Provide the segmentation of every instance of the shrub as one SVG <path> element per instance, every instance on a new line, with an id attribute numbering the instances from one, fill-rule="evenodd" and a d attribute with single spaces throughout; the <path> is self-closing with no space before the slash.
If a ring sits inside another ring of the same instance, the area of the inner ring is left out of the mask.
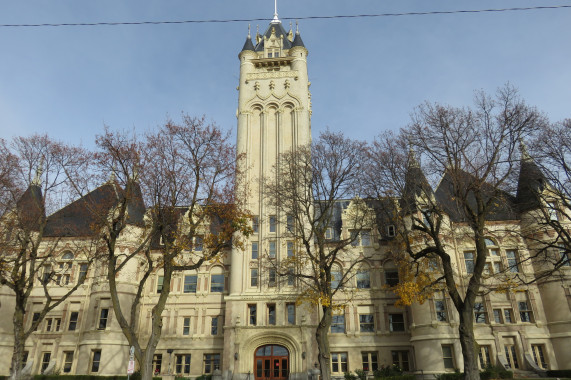
<path id="1" fill-rule="evenodd" d="M 374 375 L 375 379 L 383 378 L 396 377 L 401 376 L 403 371 L 398 366 L 393 364 L 394 365 L 386 366 L 386 368 L 383 364 L 379 369 L 374 371 Z"/>
<path id="2" fill-rule="evenodd" d="M 349 371 L 350 372 L 345 372 L 344 375 L 344 379 L 347 380 L 357 380 L 357 376 L 351 372 Z"/>
<path id="3" fill-rule="evenodd" d="M 358 369 L 354 371 L 356 375 L 359 380 L 367 380 L 367 373 L 362 370 Z"/>

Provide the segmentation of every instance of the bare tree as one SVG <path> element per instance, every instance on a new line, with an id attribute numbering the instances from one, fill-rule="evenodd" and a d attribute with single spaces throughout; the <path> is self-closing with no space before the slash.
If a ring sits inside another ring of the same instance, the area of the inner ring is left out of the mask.
<path id="1" fill-rule="evenodd" d="M 280 155 L 271 175 L 264 182 L 264 195 L 270 207 L 274 208 L 286 224 L 286 235 L 294 246 L 288 248 L 290 255 L 279 260 L 270 257 L 269 262 L 277 270 L 277 274 L 297 284 L 299 290 L 299 301 L 320 307 L 320 319 L 315 335 L 318 349 L 321 374 L 324 379 L 330 379 L 330 352 L 328 334 L 331 325 L 333 309 L 337 307 L 335 295 L 341 291 L 359 265 L 366 257 L 351 260 L 348 266 L 335 268 L 335 264 L 348 259 L 346 253 L 357 239 L 364 228 L 370 228 L 373 217 L 365 201 L 359 198 L 361 170 L 366 144 L 346 138 L 343 134 L 326 131 L 310 146 L 302 146 Z"/>
<path id="2" fill-rule="evenodd" d="M 97 225 L 92 226 L 92 233 L 77 243 L 71 243 L 54 234 L 54 219 L 45 215 L 51 210 L 57 209 L 60 200 L 68 200 L 77 195 L 71 183 L 80 181 L 73 176 L 88 164 L 89 156 L 84 150 L 59 143 L 46 136 L 35 135 L 27 138 L 15 138 L 10 145 L 0 140 L 0 213 L 0 284 L 10 289 L 15 300 L 15 308 L 13 316 L 14 347 L 12 358 L 11 379 L 22 379 L 22 368 L 26 341 L 43 321 L 47 314 L 59 306 L 83 284 L 86 275 L 80 275 L 76 281 L 70 277 L 76 267 L 82 266 L 85 274 L 93 258 L 93 236 L 97 235 Z M 41 308 L 31 310 L 28 303 L 31 297 L 44 299 Z M 68 254 L 62 263 L 61 258 L 64 247 Z"/>
<path id="3" fill-rule="evenodd" d="M 545 122 L 544 117 L 533 108 L 528 106 L 519 98 L 515 89 L 508 85 L 498 90 L 494 99 L 483 93 L 477 93 L 474 108 L 457 108 L 427 103 L 418 107 L 412 115 L 412 123 L 397 136 L 385 135 L 378 138 L 371 151 L 370 175 L 372 192 L 380 197 L 394 197 L 396 213 L 392 216 L 396 222 L 400 236 L 396 243 L 409 257 L 400 261 L 403 280 L 396 289 L 403 303 L 422 301 L 439 289 L 445 289 L 459 314 L 459 334 L 464 360 L 464 375 L 466 379 L 479 379 L 478 360 L 473 324 L 476 300 L 488 278 L 485 272 L 487 250 L 485 238 L 488 232 L 488 220 L 515 219 L 513 205 L 514 182 L 519 166 L 518 148 L 520 139 L 529 135 Z M 454 247 L 450 242 L 450 237 L 460 233 L 459 238 L 472 241 L 474 245 L 473 262 L 467 273 L 459 273 L 454 263 Z M 437 192 L 433 192 L 431 184 L 439 182 Z"/>
<path id="4" fill-rule="evenodd" d="M 137 142 L 135 138 L 109 132 L 98 138 L 100 166 L 114 171 L 125 189 L 119 202 L 114 217 L 108 221 L 104 236 L 110 293 L 114 311 L 120 326 L 130 345 L 134 346 L 143 379 L 152 379 L 152 359 L 161 336 L 162 324 L 161 316 L 167 304 L 173 274 L 180 271 L 197 269 L 204 263 L 217 259 L 235 245 L 241 244 L 240 239 L 231 237 L 238 231 L 247 236 L 251 231 L 248 214 L 242 209 L 235 190 L 235 183 L 238 175 L 236 167 L 237 157 L 233 146 L 228 141 L 230 136 L 222 132 L 219 128 L 200 119 L 184 116 L 181 124 L 170 121 L 156 133 L 147 136 L 143 143 Z M 151 311 L 151 331 L 148 339 L 142 339 L 137 333 L 137 318 L 141 297 L 152 275 L 162 271 L 162 289 Z M 142 271 L 132 301 L 128 306 L 120 301 L 117 277 L 128 271 L 133 262 L 141 263 Z M 126 255 L 120 254 L 117 245 L 124 236 L 135 233 L 139 244 Z M 138 221 L 130 220 L 142 204 L 143 197 L 148 207 L 144 218 Z M 129 227 L 133 222 L 140 224 L 134 228 Z"/>

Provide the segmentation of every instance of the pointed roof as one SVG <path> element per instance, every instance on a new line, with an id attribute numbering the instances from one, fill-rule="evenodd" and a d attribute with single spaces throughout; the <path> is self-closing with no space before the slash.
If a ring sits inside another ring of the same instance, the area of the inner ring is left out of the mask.
<path id="1" fill-rule="evenodd" d="M 294 47 L 304 47 L 305 49 L 305 46 L 301 38 L 299 31 L 297 31 L 295 35 L 295 37 L 293 41 L 291 46 Z"/>
<path id="2" fill-rule="evenodd" d="M 276 37 L 282 38 L 283 42 L 283 49 L 291 49 L 292 44 L 287 37 L 288 34 L 280 22 L 280 23 L 271 22 L 261 39 L 259 43 L 256 45 L 255 50 L 256 52 L 263 51 L 264 47 L 264 37 L 269 39 L 272 33 L 272 29 L 275 30 Z"/>
<path id="3" fill-rule="evenodd" d="M 251 39 L 250 35 L 249 34 L 245 42 L 241 51 L 255 51 L 255 48 Z"/>
<path id="4" fill-rule="evenodd" d="M 539 196 L 549 184 L 545 176 L 534 160 L 528 153 L 522 141 L 520 146 L 521 152 L 520 170 L 519 175 L 516 199 L 518 204 L 519 211 L 522 212 L 528 211 L 534 209 L 540 208 L 541 204 Z"/>
<path id="5" fill-rule="evenodd" d="M 23 228 L 33 231 L 39 231 L 40 220 L 44 215 L 44 202 L 41 188 L 38 184 L 32 183 L 22 195 L 16 205 L 18 212 L 18 216 L 20 224 Z"/>
<path id="6" fill-rule="evenodd" d="M 130 188 L 133 194 L 127 194 L 128 203 L 127 204 L 127 224 L 130 224 L 140 226 L 144 226 L 144 218 L 146 210 L 141 190 L 140 185 L 137 181 L 132 181 Z"/>
<path id="7" fill-rule="evenodd" d="M 405 184 L 401 200 L 401 206 L 405 212 L 412 212 L 417 210 L 417 198 L 425 196 L 432 196 L 433 191 L 424 174 L 416 158 L 415 152 L 411 149 L 409 153 L 408 166 L 405 176 Z"/>

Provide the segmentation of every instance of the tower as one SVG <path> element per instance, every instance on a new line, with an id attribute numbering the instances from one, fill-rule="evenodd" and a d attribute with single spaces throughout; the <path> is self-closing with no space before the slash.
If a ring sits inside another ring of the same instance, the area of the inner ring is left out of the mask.
<path id="1" fill-rule="evenodd" d="M 239 55 L 240 71 L 237 119 L 237 151 L 246 157 L 242 163 L 243 181 L 247 186 L 247 206 L 253 216 L 254 233 L 247 239 L 244 249 L 233 248 L 231 255 L 230 294 L 226 298 L 226 307 L 223 370 L 227 376 L 232 373 L 234 377 L 246 378 L 250 372 L 257 378 L 261 377 L 258 372 L 271 371 L 285 378 L 300 378 L 307 372 L 308 364 L 313 362 L 306 346 L 314 331 L 308 327 L 310 321 L 295 311 L 293 289 L 283 287 L 263 262 L 267 256 L 279 257 L 286 254 L 287 246 L 283 236 L 286 216 L 280 215 L 264 201 L 263 179 L 271 174 L 280 154 L 310 143 L 311 139 L 310 119 L 311 107 L 307 66 L 307 52 L 298 30 L 286 32 L 276 12 L 266 31 L 262 35 L 257 32 L 253 43 L 250 32 Z"/>

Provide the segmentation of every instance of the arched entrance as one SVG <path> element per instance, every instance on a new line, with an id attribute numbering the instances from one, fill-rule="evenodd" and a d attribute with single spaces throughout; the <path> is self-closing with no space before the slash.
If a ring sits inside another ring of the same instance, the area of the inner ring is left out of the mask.
<path id="1" fill-rule="evenodd" d="M 255 352 L 254 358 L 255 380 L 284 380 L 288 378 L 289 372 L 289 353 L 286 347 L 278 345 L 265 345 L 258 348 Z"/>

